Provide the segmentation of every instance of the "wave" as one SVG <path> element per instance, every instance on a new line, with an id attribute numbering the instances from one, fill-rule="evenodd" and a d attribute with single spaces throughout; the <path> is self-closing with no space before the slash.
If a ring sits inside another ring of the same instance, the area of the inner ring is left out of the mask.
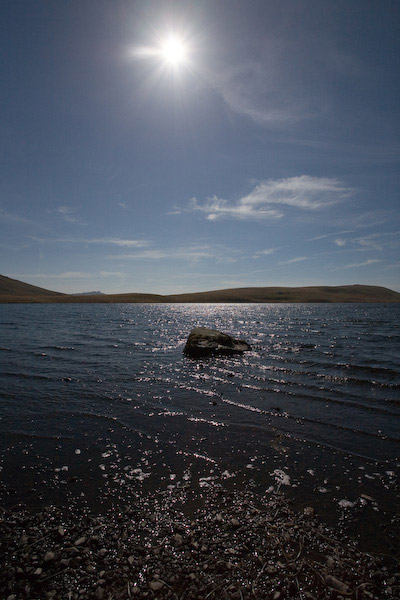
<path id="1" fill-rule="evenodd" d="M 332 429 L 350 432 L 357 435 L 370 437 L 384 441 L 400 443 L 400 438 L 384 434 L 380 434 L 357 429 L 343 425 L 336 424 L 307 417 L 294 416 L 286 412 L 278 413 L 273 413 L 261 408 L 227 399 L 223 397 L 220 399 L 225 403 L 253 412 L 270 416 L 279 417 L 295 421 L 298 423 L 309 423 Z"/>
<path id="2" fill-rule="evenodd" d="M 16 378 L 20 379 L 24 379 L 45 380 L 51 380 L 51 377 L 44 375 L 37 374 L 31 373 L 26 373 L 16 372 L 18 373 L 10 372 L 4 372 L 6 373 L 2 373 L 2 377 Z"/>

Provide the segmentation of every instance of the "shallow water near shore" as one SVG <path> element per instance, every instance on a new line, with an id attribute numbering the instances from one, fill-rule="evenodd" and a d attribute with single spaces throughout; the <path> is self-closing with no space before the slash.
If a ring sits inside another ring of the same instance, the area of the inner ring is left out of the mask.
<path id="1" fill-rule="evenodd" d="M 117 504 L 137 488 L 152 490 L 190 484 L 205 493 L 210 486 L 222 485 L 238 489 L 248 486 L 263 494 L 274 488 L 283 490 L 300 506 L 313 505 L 322 518 L 361 536 L 366 546 L 397 553 L 395 534 L 398 526 L 398 478 L 400 459 L 400 305 L 218 304 L 100 305 L 0 305 L 1 342 L 0 408 L 1 500 L 6 507 L 22 502 L 33 508 L 51 502 L 61 505 L 81 501 L 96 507 Z M 253 350 L 239 357 L 192 360 L 181 354 L 187 335 L 194 326 L 214 327 L 250 342 Z"/>

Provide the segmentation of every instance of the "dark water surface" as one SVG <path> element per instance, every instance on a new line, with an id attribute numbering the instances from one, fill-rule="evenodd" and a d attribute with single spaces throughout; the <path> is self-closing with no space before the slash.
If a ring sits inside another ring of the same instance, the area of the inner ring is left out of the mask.
<path id="1" fill-rule="evenodd" d="M 93 503 L 111 502 L 136 486 L 198 485 L 206 490 L 209 485 L 252 486 L 264 493 L 273 486 L 281 486 L 297 503 L 314 505 L 324 518 L 357 525 L 369 521 L 371 531 L 380 526 L 389 545 L 395 544 L 392 537 L 398 516 L 397 476 L 400 458 L 400 305 L 220 304 L 133 305 L 129 304 L 37 305 L 0 305 L 0 444 L 3 503 L 10 504 L 23 500 L 30 505 L 48 501 L 66 502 L 79 496 Z M 220 329 L 250 342 L 254 350 L 239 357 L 194 361 L 183 356 L 182 349 L 189 331 L 197 325 Z"/>

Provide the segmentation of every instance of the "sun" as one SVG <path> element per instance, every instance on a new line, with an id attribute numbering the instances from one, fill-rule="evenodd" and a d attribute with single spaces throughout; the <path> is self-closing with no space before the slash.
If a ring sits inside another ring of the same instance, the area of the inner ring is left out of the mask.
<path id="1" fill-rule="evenodd" d="M 177 67 L 186 62 L 188 53 L 188 49 L 183 40 L 175 36 L 170 36 L 162 42 L 160 49 L 160 53 L 165 62 L 173 67 Z"/>

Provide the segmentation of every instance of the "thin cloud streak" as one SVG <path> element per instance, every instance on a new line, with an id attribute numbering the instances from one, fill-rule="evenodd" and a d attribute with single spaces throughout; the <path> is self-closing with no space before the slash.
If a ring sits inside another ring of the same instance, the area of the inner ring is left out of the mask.
<path id="1" fill-rule="evenodd" d="M 135 247 L 139 248 L 151 246 L 151 241 L 146 240 L 124 239 L 107 237 L 101 238 L 70 238 L 66 237 L 54 238 L 46 238 L 28 235 L 28 238 L 34 241 L 45 243 L 60 243 L 83 244 L 93 244 L 116 245 L 122 247 Z"/>
<path id="2" fill-rule="evenodd" d="M 291 264 L 307 260 L 309 259 L 309 257 L 303 256 L 298 256 L 300 257 L 295 257 L 291 259 L 277 263 L 281 266 Z"/>
<path id="3" fill-rule="evenodd" d="M 121 272 L 115 271 L 103 271 L 91 273 L 92 272 L 74 271 L 67 271 L 69 272 L 53 273 L 34 273 L 10 274 L 6 276 L 18 279 L 35 279 L 39 278 L 52 279 L 91 279 L 95 278 L 99 275 L 103 277 L 124 276 L 125 274 Z"/>
<path id="4" fill-rule="evenodd" d="M 334 178 L 322 178 L 304 175 L 278 180 L 265 180 L 256 185 L 248 195 L 244 196 L 236 203 L 231 203 L 216 196 L 210 198 L 202 205 L 196 198 L 192 199 L 187 210 L 205 213 L 208 220 L 214 221 L 226 218 L 241 220 L 281 219 L 285 214 L 284 210 L 287 207 L 310 211 L 321 209 L 337 203 L 351 196 L 355 191 Z"/>
<path id="5" fill-rule="evenodd" d="M 148 241 L 144 240 L 120 239 L 121 238 L 96 238 L 94 239 L 85 240 L 86 243 L 95 244 L 109 244 L 116 245 L 122 247 L 139 247 L 137 248 L 146 247 L 152 244 Z"/>
<path id="6" fill-rule="evenodd" d="M 77 219 L 75 215 L 74 217 L 75 210 L 74 208 L 67 206 L 61 206 L 56 209 L 56 212 L 60 214 L 64 220 L 70 223 L 77 223 Z"/>
<path id="7" fill-rule="evenodd" d="M 231 218 L 239 220 L 254 220 L 275 219 L 279 219 L 283 217 L 284 213 L 276 209 L 264 208 L 255 209 L 252 205 L 246 205 L 240 202 L 236 205 L 232 205 L 226 201 L 215 196 L 207 200 L 202 206 L 195 198 L 190 202 L 190 210 L 206 213 L 206 220 L 215 221 L 226 218 Z"/>
<path id="8" fill-rule="evenodd" d="M 201 260 L 213 259 L 221 263 L 231 263 L 236 262 L 236 258 L 232 257 L 233 251 L 221 247 L 213 248 L 206 246 L 191 246 L 172 249 L 152 249 L 123 254 L 109 255 L 105 258 L 112 260 L 158 260 L 171 259 L 184 260 L 194 262 L 198 262 Z"/>
<path id="9" fill-rule="evenodd" d="M 80 271 L 67 271 L 69 272 L 55 273 L 39 273 L 31 274 L 33 273 L 25 274 L 15 274 L 9 275 L 9 277 L 16 278 L 26 279 L 45 278 L 54 279 L 52 278 L 73 279 L 93 278 L 98 274 L 86 272 Z"/>
<path id="10" fill-rule="evenodd" d="M 372 264 L 379 263 L 382 261 L 378 259 L 369 259 L 365 261 L 360 263 L 354 263 L 339 267 L 336 267 L 331 270 L 334 270 L 332 271 L 349 269 L 361 267 L 368 266 Z"/>
<path id="11" fill-rule="evenodd" d="M 394 248 L 398 247 L 400 241 L 391 241 L 390 240 L 388 244 L 387 238 L 399 238 L 400 234 L 400 231 L 393 232 L 376 232 L 368 235 L 355 238 L 351 240 L 352 243 L 361 246 L 360 250 L 372 250 L 370 249 L 381 251 L 388 245 Z"/>
<path id="12" fill-rule="evenodd" d="M 268 256 L 273 254 L 276 252 L 276 248 L 268 248 L 270 249 L 266 249 L 259 251 L 255 252 L 255 253 L 253 256 L 253 258 L 257 259 L 262 257 L 263 256 Z"/>
<path id="13" fill-rule="evenodd" d="M 330 237 L 338 236 L 343 235 L 354 232 L 354 229 L 350 230 L 346 230 L 332 233 L 320 235 L 315 237 L 309 238 L 305 241 L 314 241 L 324 239 Z"/>

